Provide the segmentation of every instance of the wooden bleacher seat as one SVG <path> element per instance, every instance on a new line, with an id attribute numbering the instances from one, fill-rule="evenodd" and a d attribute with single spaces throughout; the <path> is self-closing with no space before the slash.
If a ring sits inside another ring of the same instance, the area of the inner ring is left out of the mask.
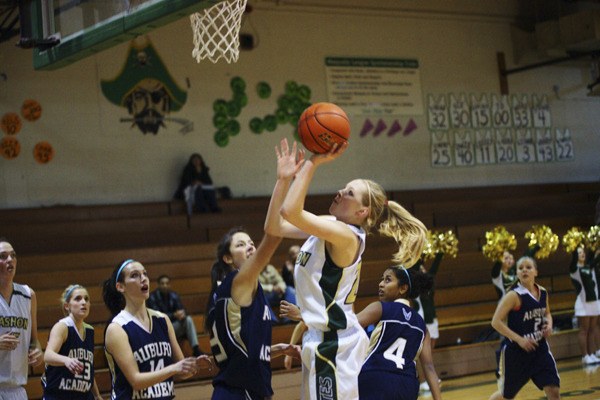
<path id="1" fill-rule="evenodd" d="M 101 297 L 101 283 L 121 260 L 132 258 L 141 261 L 148 270 L 154 289 L 156 278 L 164 273 L 170 276 L 172 286 L 180 295 L 197 328 L 201 349 L 209 350 L 208 336 L 204 329 L 204 309 L 210 288 L 209 276 L 218 240 L 231 227 L 242 224 L 257 241 L 262 237 L 262 227 L 269 199 L 261 197 L 220 200 L 223 213 L 185 215 L 185 204 L 179 201 L 87 206 L 63 206 L 10 210 L 0 210 L 4 231 L 20 255 L 17 282 L 29 284 L 37 293 L 40 342 L 45 347 L 51 326 L 62 317 L 58 298 L 68 283 L 78 283 L 87 287 L 93 300 L 89 320 L 95 328 L 97 380 L 103 392 L 110 390 L 110 380 L 103 349 L 104 325 L 109 316 Z M 453 229 L 459 240 L 458 258 L 445 257 L 436 278 L 436 302 L 441 334 L 437 344 L 442 349 L 455 344 L 459 337 L 462 343 L 474 342 L 490 331 L 490 320 L 497 304 L 497 296 L 490 280 L 491 263 L 481 253 L 485 232 L 500 224 L 517 236 L 518 247 L 514 254 L 517 259 L 527 246 L 523 234 L 534 225 L 548 225 L 560 236 L 573 226 L 587 227 L 591 224 L 600 188 L 600 182 L 590 182 L 395 191 L 388 193 L 390 198 L 398 201 L 424 221 L 428 228 L 443 231 Z M 392 263 L 391 258 L 396 249 L 394 241 L 375 233 L 367 238 L 367 248 L 364 254 L 358 298 L 354 307 L 359 312 L 366 304 L 377 300 L 377 288 L 382 272 Z M 539 261 L 540 283 L 550 291 L 550 303 L 553 315 L 570 317 L 575 296 L 568 274 L 569 255 L 560 248 L 554 255 Z M 307 197 L 306 207 L 317 214 L 327 213 L 333 193 Z M 30 399 L 41 397 L 39 378 L 43 368 L 32 369 L 27 390 Z M 288 342 L 294 325 L 280 325 L 273 328 L 273 342 Z M 271 262 L 276 267 L 283 265 L 289 245 L 298 241 L 284 240 Z M 283 358 L 273 360 L 273 369 L 282 368 Z M 205 372 L 198 379 L 209 379 L 211 375 Z"/>

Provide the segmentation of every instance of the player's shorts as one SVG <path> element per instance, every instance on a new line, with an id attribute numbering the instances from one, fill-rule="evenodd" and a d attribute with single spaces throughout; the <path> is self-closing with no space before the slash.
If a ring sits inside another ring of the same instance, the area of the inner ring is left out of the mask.
<path id="1" fill-rule="evenodd" d="M 302 372 L 303 376 L 302 387 L 302 400 L 328 398 L 342 400 L 358 399 L 358 376 L 367 353 L 369 341 L 365 332 L 359 325 L 344 330 L 325 332 L 310 329 L 304 334 L 302 346 Z"/>
<path id="2" fill-rule="evenodd" d="M 579 296 L 576 298 L 574 310 L 575 312 L 575 316 L 596 316 L 600 315 L 600 301 L 592 301 L 588 302 L 582 301 Z"/>
<path id="3" fill-rule="evenodd" d="M 211 400 L 268 400 L 272 397 L 263 397 L 256 394 L 243 389 L 238 388 L 234 388 L 226 385 L 219 384 L 214 386 L 213 392 Z"/>
<path id="4" fill-rule="evenodd" d="M 554 358 L 549 349 L 547 342 L 539 342 L 539 347 L 534 351 L 528 353 L 515 344 L 503 345 L 500 358 L 500 376 L 498 380 L 498 387 L 504 398 L 509 399 L 513 399 L 524 385 L 531 379 L 536 386 L 541 390 L 546 386 L 555 386 L 560 387 L 560 379 Z"/>
<path id="5" fill-rule="evenodd" d="M 361 372 L 359 376 L 359 392 L 361 400 L 413 400 L 417 399 L 419 392 L 419 382 L 416 376 L 411 376 L 383 371 L 379 371 L 369 370 L 371 371 Z"/>
<path id="6" fill-rule="evenodd" d="M 438 339 L 439 337 L 439 327 L 438 320 L 439 319 L 435 318 L 432 323 L 426 325 L 428 331 L 431 339 Z"/>
<path id="7" fill-rule="evenodd" d="M 5 400 L 27 400 L 27 394 L 25 388 L 21 386 L 0 386 L 0 399 Z"/>

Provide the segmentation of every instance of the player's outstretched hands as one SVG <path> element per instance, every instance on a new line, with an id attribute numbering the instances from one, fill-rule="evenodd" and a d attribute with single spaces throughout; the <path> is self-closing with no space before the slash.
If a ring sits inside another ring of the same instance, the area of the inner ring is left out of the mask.
<path id="1" fill-rule="evenodd" d="M 209 369 L 207 370 L 212 371 L 214 364 L 213 357 L 209 355 L 205 354 L 203 354 L 197 357 L 196 356 L 197 366 L 200 368 Z"/>
<path id="2" fill-rule="evenodd" d="M 527 352 L 531 352 L 535 350 L 538 346 L 538 343 L 533 338 L 529 338 L 521 337 L 517 340 L 517 342 L 521 348 Z"/>
<path id="3" fill-rule="evenodd" d="M 300 359 L 301 357 L 301 346 L 297 345 L 290 344 L 284 343 L 279 343 L 271 346 L 271 356 L 272 358 L 283 355 L 292 357 Z"/>
<path id="4" fill-rule="evenodd" d="M 82 373 L 84 369 L 84 366 L 82 362 L 77 359 L 73 358 L 68 358 L 68 361 L 65 362 L 65 366 L 73 375 L 77 375 Z"/>
<path id="5" fill-rule="evenodd" d="M 333 161 L 341 156 L 345 152 L 348 147 L 349 143 L 347 142 L 341 143 L 343 144 L 334 143 L 329 152 L 320 154 L 313 154 L 311 157 L 311 161 L 316 165 L 318 165 Z"/>
<path id="6" fill-rule="evenodd" d="M 300 321 L 302 319 L 301 317 L 300 308 L 296 305 L 283 300 L 280 303 L 279 316 L 285 319 L 285 318 L 296 321 Z"/>
<path id="7" fill-rule="evenodd" d="M 194 375 L 198 372 L 197 361 L 195 357 L 187 357 L 172 365 L 176 371 L 176 375 L 181 379 L 187 379 Z"/>
<path id="8" fill-rule="evenodd" d="M 28 355 L 28 364 L 32 366 L 38 366 L 42 364 L 43 362 L 43 353 L 40 348 L 35 347 L 31 347 L 29 350 Z"/>
<path id="9" fill-rule="evenodd" d="M 290 148 L 286 138 L 285 138 L 280 141 L 280 145 L 275 147 L 275 151 L 277 156 L 277 175 L 278 179 L 292 179 L 300 169 L 305 160 L 305 153 L 303 149 L 298 149 L 296 141 L 294 142 L 291 149 Z"/>
<path id="10" fill-rule="evenodd" d="M 19 343 L 19 338 L 15 337 L 11 332 L 0 335 L 0 350 L 2 350 L 11 351 L 16 349 Z"/>

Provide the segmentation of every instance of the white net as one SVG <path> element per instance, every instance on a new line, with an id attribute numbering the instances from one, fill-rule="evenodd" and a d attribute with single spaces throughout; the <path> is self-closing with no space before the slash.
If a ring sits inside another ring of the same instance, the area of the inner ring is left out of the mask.
<path id="1" fill-rule="evenodd" d="M 239 56 L 239 34 L 242 16 L 246 6 L 247 0 L 223 0 L 217 4 L 200 12 L 193 13 L 190 17 L 193 34 L 194 49 L 192 55 L 198 63 L 203 59 L 207 58 L 215 64 L 222 57 L 229 63 L 237 61 Z"/>

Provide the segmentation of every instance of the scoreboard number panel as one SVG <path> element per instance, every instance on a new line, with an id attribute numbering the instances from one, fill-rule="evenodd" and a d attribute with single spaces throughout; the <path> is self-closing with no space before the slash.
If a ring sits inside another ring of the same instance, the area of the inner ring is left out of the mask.
<path id="1" fill-rule="evenodd" d="M 428 103 L 427 107 L 428 113 L 428 122 L 430 131 L 441 130 L 448 130 L 450 126 L 448 107 L 447 101 L 445 95 L 441 95 L 436 99 L 433 94 L 428 94 Z"/>
<path id="2" fill-rule="evenodd" d="M 468 131 L 455 131 L 454 134 L 454 155 L 455 165 L 461 167 L 470 166 L 474 166 L 476 162 L 475 158 L 474 149 L 473 137 L 472 132 Z"/>
<path id="3" fill-rule="evenodd" d="M 437 132 L 432 132 L 431 137 L 431 157 L 432 167 L 438 168 L 451 167 L 453 166 L 452 153 L 452 149 L 448 131 L 439 131 Z"/>

